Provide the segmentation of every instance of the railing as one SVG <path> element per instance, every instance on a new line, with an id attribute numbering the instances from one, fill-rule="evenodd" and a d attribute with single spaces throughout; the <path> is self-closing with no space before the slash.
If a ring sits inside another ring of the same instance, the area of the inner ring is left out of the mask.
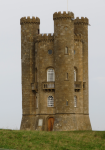
<path id="1" fill-rule="evenodd" d="M 36 91 L 37 93 L 38 89 L 38 82 L 33 83 L 31 84 L 32 86 L 32 90 Z"/>
<path id="2" fill-rule="evenodd" d="M 74 83 L 74 89 L 81 89 L 82 87 L 82 82 L 76 81 Z"/>
<path id="3" fill-rule="evenodd" d="M 55 82 L 46 82 L 42 83 L 43 85 L 43 89 L 55 89 Z"/>

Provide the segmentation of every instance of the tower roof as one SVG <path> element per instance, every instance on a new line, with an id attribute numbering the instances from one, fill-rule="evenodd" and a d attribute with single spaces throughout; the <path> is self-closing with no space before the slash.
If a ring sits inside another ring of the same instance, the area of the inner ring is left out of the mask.
<path id="1" fill-rule="evenodd" d="M 66 11 L 62 11 L 64 12 L 62 14 L 60 10 L 58 13 L 56 11 L 53 15 L 53 18 L 54 20 L 66 18 L 66 19 L 73 18 L 74 18 L 74 13 L 69 11 L 66 13 Z"/>
<path id="2" fill-rule="evenodd" d="M 74 24 L 87 24 L 88 26 L 89 22 L 88 18 L 84 17 L 86 18 L 82 17 L 80 18 L 78 17 L 74 20 Z"/>
<path id="3" fill-rule="evenodd" d="M 34 17 L 30 18 L 29 15 L 26 19 L 26 17 L 22 17 L 20 20 L 20 25 L 25 24 L 40 24 L 40 20 L 37 16 L 36 18 Z"/>

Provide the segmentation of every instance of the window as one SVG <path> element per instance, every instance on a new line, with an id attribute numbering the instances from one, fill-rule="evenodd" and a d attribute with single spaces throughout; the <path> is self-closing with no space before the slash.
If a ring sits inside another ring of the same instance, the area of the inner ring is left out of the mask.
<path id="1" fill-rule="evenodd" d="M 74 51 L 74 56 L 75 54 L 75 49 Z"/>
<path id="2" fill-rule="evenodd" d="M 86 88 L 86 82 L 83 82 L 83 90 L 87 89 Z"/>
<path id="3" fill-rule="evenodd" d="M 38 35 L 39 33 L 39 28 L 38 30 Z"/>
<path id="4" fill-rule="evenodd" d="M 65 54 L 68 54 L 68 47 L 65 47 Z"/>
<path id="5" fill-rule="evenodd" d="M 54 100 L 53 96 L 49 96 L 47 100 L 47 106 L 50 107 L 54 107 Z"/>
<path id="6" fill-rule="evenodd" d="M 52 54 L 52 50 L 48 50 L 48 54 Z"/>
<path id="7" fill-rule="evenodd" d="M 67 81 L 68 79 L 68 72 L 67 74 Z"/>
<path id="8" fill-rule="evenodd" d="M 54 69 L 50 68 L 47 70 L 47 82 L 54 82 L 55 80 L 55 74 Z"/>
<path id="9" fill-rule="evenodd" d="M 37 68 L 35 68 L 35 82 L 37 82 Z"/>
<path id="10" fill-rule="evenodd" d="M 68 100 L 66 100 L 66 104 L 68 107 Z"/>
<path id="11" fill-rule="evenodd" d="M 38 124 L 38 126 L 42 126 L 43 124 L 43 119 L 39 119 Z"/>
<path id="12" fill-rule="evenodd" d="M 36 96 L 36 108 L 38 108 L 38 100 Z"/>
<path id="13" fill-rule="evenodd" d="M 74 96 L 74 107 L 77 107 L 77 96 Z"/>
<path id="14" fill-rule="evenodd" d="M 74 81 L 76 81 L 76 69 L 74 69 Z"/>

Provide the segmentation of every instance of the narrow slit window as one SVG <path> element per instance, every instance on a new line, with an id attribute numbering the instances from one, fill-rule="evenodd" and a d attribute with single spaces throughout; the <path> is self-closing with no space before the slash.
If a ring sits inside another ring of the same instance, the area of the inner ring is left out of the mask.
<path id="1" fill-rule="evenodd" d="M 76 69 L 74 69 L 74 81 L 76 81 Z"/>
<path id="2" fill-rule="evenodd" d="M 77 107 L 77 96 L 74 96 L 74 107 Z"/>
<path id="3" fill-rule="evenodd" d="M 38 108 L 38 100 L 36 96 L 36 108 Z"/>
<path id="4" fill-rule="evenodd" d="M 67 81 L 68 79 L 68 72 L 67 74 Z"/>
<path id="5" fill-rule="evenodd" d="M 35 82 L 37 82 L 37 68 L 35 68 Z"/>
<path id="6" fill-rule="evenodd" d="M 38 35 L 39 33 L 39 28 L 38 30 Z"/>
<path id="7" fill-rule="evenodd" d="M 68 106 L 68 100 L 66 100 L 66 106 Z"/>
<path id="8" fill-rule="evenodd" d="M 65 47 L 65 54 L 68 54 L 68 47 Z"/>

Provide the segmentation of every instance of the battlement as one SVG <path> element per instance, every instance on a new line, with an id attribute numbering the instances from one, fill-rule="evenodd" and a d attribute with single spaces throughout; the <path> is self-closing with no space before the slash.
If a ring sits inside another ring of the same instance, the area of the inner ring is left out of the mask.
<path id="1" fill-rule="evenodd" d="M 29 15 L 26 19 L 26 17 L 22 17 L 20 20 L 20 25 L 25 24 L 40 24 L 40 20 L 37 16 L 36 18 L 34 17 L 30 18 Z"/>
<path id="2" fill-rule="evenodd" d="M 53 15 L 53 20 L 64 19 L 62 18 L 69 19 L 74 18 L 74 13 L 69 11 L 68 12 L 67 14 L 66 11 L 62 11 L 64 12 L 62 14 L 59 10 L 58 14 L 56 11 Z"/>
<path id="3" fill-rule="evenodd" d="M 74 20 L 74 24 L 83 24 L 88 25 L 89 23 L 89 22 L 88 18 L 84 17 L 86 18 L 82 17 L 80 18 L 78 17 Z"/>
<path id="4" fill-rule="evenodd" d="M 74 34 L 74 40 L 77 41 L 82 41 L 82 38 L 83 40 L 82 34 Z"/>
<path id="5" fill-rule="evenodd" d="M 49 35 L 45 34 L 40 34 L 36 36 L 35 43 L 38 43 L 44 41 L 45 42 L 49 42 L 54 41 L 54 33 L 52 36 L 51 33 L 47 34 Z"/>

